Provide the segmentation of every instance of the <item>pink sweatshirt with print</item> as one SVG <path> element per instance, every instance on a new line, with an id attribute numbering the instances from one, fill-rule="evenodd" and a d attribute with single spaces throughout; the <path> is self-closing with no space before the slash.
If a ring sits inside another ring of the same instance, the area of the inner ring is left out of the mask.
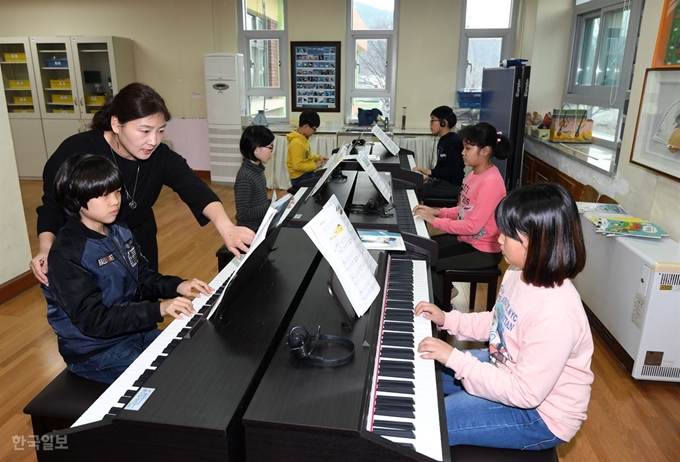
<path id="1" fill-rule="evenodd" d="M 507 405 L 525 409 L 536 408 L 551 432 L 564 441 L 569 441 L 577 432 L 586 416 L 594 376 L 590 369 L 594 347 L 590 327 L 579 294 L 569 279 L 559 287 L 541 288 L 524 283 L 520 278 L 521 270 L 511 266 L 505 273 L 493 312 L 463 313 L 453 310 L 446 314 L 444 328 L 461 340 L 488 341 L 491 363 L 482 363 L 468 353 L 455 348 L 445 365 L 453 370 L 469 394 Z"/>
<path id="2" fill-rule="evenodd" d="M 494 215 L 497 206 L 506 194 L 504 181 L 497 167 L 493 166 L 481 174 L 477 175 L 472 171 L 466 176 L 461 192 L 461 201 L 459 206 L 451 208 L 441 208 L 439 217 L 435 218 L 433 226 L 448 233 L 457 235 L 458 240 L 469 244 L 479 251 L 491 253 L 500 253 L 500 246 L 498 242 L 499 232 Z"/>

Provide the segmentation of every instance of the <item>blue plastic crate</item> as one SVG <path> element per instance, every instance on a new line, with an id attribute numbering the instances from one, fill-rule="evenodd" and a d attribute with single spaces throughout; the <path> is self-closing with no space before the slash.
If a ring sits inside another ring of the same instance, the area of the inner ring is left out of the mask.
<path id="1" fill-rule="evenodd" d="M 457 91 L 458 107 L 463 108 L 481 108 L 481 91 Z"/>
<path id="2" fill-rule="evenodd" d="M 62 68 L 68 67 L 68 63 L 67 59 L 61 59 L 53 58 L 47 60 L 47 67 Z"/>

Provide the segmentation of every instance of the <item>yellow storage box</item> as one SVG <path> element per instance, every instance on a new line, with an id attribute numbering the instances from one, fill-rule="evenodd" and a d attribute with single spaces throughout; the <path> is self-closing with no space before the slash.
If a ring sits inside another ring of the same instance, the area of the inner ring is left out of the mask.
<path id="1" fill-rule="evenodd" d="M 11 53 L 4 53 L 4 60 L 7 62 L 26 62 L 26 54 L 24 53 L 15 53 L 9 52 Z"/>
<path id="2" fill-rule="evenodd" d="M 33 102 L 32 97 L 30 96 L 15 96 L 14 95 L 13 100 L 15 104 L 32 104 Z"/>
<path id="3" fill-rule="evenodd" d="M 71 88 L 71 84 L 70 79 L 50 79 L 50 88 L 55 89 L 69 89 Z"/>
<path id="4" fill-rule="evenodd" d="M 52 111 L 54 112 L 52 113 L 60 113 L 64 114 L 68 113 L 72 113 L 76 112 L 72 109 L 56 109 Z"/>
<path id="5" fill-rule="evenodd" d="M 34 109 L 14 109 L 13 108 L 12 113 L 33 113 L 35 112 Z"/>
<path id="6" fill-rule="evenodd" d="M 105 96 L 93 95 L 86 95 L 85 98 L 85 104 L 88 105 L 95 105 L 100 106 L 105 104 Z"/>
<path id="7" fill-rule="evenodd" d="M 72 104 L 73 102 L 73 96 L 71 95 L 61 95 L 55 94 L 51 96 L 53 104 L 54 103 Z"/>
<path id="8" fill-rule="evenodd" d="M 26 89 L 30 88 L 30 81 L 28 80 L 9 80 L 9 88 L 26 88 Z"/>

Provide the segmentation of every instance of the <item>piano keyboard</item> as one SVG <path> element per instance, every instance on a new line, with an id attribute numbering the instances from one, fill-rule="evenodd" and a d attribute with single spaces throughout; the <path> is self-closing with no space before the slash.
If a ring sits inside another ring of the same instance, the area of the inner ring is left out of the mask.
<path id="1" fill-rule="evenodd" d="M 415 305 L 422 300 L 429 301 L 428 269 L 425 261 L 390 259 L 386 281 L 379 337 L 367 423 L 367 430 L 392 441 L 412 448 L 417 452 L 438 461 L 443 461 L 436 380 L 436 371 L 434 361 L 421 359 L 417 351 L 417 346 L 423 338 L 432 336 L 432 323 L 424 318 L 414 316 Z"/>
<path id="2" fill-rule="evenodd" d="M 401 230 L 415 234 L 428 239 L 430 236 L 425 222 L 422 218 L 414 216 L 412 210 L 419 204 L 415 190 L 408 190 L 393 190 L 394 202 L 396 209 L 398 222 Z"/>
<path id="3" fill-rule="evenodd" d="M 196 312 L 193 316 L 173 320 L 161 333 L 119 377 L 80 417 L 71 427 L 75 427 L 102 420 L 108 416 L 113 416 L 124 407 L 137 392 L 143 383 L 186 335 L 199 319 L 205 315 L 205 320 L 209 317 L 230 277 L 238 267 L 239 260 L 235 258 L 208 284 L 216 291 L 209 297 L 202 295 L 192 301 Z M 205 313 L 210 310 L 209 314 Z"/>

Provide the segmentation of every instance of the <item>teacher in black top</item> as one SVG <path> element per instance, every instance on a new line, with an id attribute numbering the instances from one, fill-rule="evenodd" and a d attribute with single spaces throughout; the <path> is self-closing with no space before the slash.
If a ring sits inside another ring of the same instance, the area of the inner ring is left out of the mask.
<path id="1" fill-rule="evenodd" d="M 253 231 L 245 227 L 235 226 L 228 217 L 217 195 L 192 171 L 183 157 L 162 143 L 165 128 L 171 117 L 163 99 L 155 90 L 141 83 L 133 83 L 126 86 L 94 116 L 90 131 L 76 134 L 66 139 L 48 160 L 43 171 L 43 203 L 37 209 L 38 217 L 37 226 L 39 241 L 39 250 L 30 263 L 30 267 L 39 281 L 47 286 L 48 254 L 57 233 L 67 218 L 55 200 L 54 181 L 57 170 L 66 159 L 77 153 L 87 153 L 107 157 L 117 165 L 123 175 L 122 202 L 118 219 L 126 224 L 132 231 L 151 267 L 158 271 L 158 248 L 156 238 L 157 227 L 152 207 L 155 203 L 164 185 L 172 188 L 189 207 L 201 226 L 211 221 L 220 234 L 229 250 L 237 256 L 241 255 L 239 249 L 246 251 L 254 236 Z"/>

